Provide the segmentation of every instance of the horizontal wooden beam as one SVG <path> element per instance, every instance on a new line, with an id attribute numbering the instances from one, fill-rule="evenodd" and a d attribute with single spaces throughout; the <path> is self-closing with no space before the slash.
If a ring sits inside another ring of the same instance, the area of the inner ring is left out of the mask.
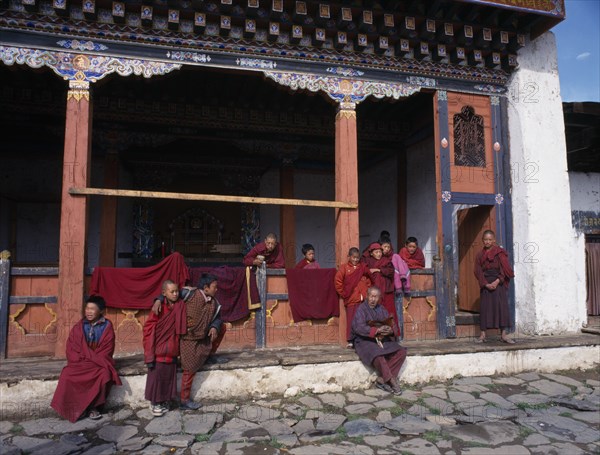
<path id="1" fill-rule="evenodd" d="M 110 196 L 123 197 L 150 198 L 184 200 L 210 201 L 221 202 L 246 203 L 274 205 L 279 205 L 302 206 L 349 209 L 354 209 L 358 208 L 358 204 L 345 202 L 295 199 L 240 196 L 230 196 L 222 195 L 164 192 L 133 190 L 112 189 L 98 188 L 69 188 L 69 194 L 74 195 Z"/>
<path id="2" fill-rule="evenodd" d="M 10 304 L 23 304 L 27 305 L 34 304 L 57 304 L 57 296 L 12 296 L 8 299 Z"/>

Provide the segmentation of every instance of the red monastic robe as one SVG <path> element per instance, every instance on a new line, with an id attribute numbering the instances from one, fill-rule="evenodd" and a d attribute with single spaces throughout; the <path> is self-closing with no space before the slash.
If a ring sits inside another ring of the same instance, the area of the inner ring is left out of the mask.
<path id="1" fill-rule="evenodd" d="M 67 365 L 63 368 L 51 405 L 61 416 L 74 424 L 90 405 L 100 406 L 104 403 L 111 384 L 122 385 L 114 365 L 113 355 L 115 346 L 115 336 L 112 324 L 107 320 L 107 326 L 104 331 L 95 350 L 90 349 L 87 343 L 83 328 L 83 319 L 74 326 L 69 335 L 66 347 Z"/>
<path id="2" fill-rule="evenodd" d="M 368 289 L 371 285 L 371 281 L 369 277 L 369 271 L 367 265 L 362 262 L 355 266 L 348 262 L 339 268 L 335 276 L 335 286 L 337 293 L 341 296 L 344 301 L 345 306 L 351 306 L 359 304 L 366 299 Z"/>
<path id="3" fill-rule="evenodd" d="M 304 258 L 303 258 L 296 264 L 295 269 L 320 269 L 320 267 L 319 263 L 315 260 L 311 262 L 310 262 Z"/>
<path id="4" fill-rule="evenodd" d="M 285 262 L 282 249 L 279 243 L 276 244 L 274 250 L 268 253 L 264 240 L 252 248 L 246 255 L 243 260 L 244 265 L 248 266 L 252 266 L 254 261 L 258 255 L 264 256 L 267 269 L 268 268 L 285 268 Z"/>
<path id="5" fill-rule="evenodd" d="M 165 303 L 162 304 L 161 312 L 157 315 L 151 311 L 143 327 L 143 335 L 144 363 L 148 364 L 157 361 L 159 362 L 170 363 L 179 355 L 179 336 L 186 333 L 186 316 L 185 305 L 183 301 L 179 300 L 170 307 Z"/>
<path id="6" fill-rule="evenodd" d="M 399 254 L 406 263 L 410 269 L 421 269 L 425 267 L 425 258 L 423 253 L 421 249 L 417 248 L 415 252 L 411 255 L 405 246 L 400 250 Z"/>

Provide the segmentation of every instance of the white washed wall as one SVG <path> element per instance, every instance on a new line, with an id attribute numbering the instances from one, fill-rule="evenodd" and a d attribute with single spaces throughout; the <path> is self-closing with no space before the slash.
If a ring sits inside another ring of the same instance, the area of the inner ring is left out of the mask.
<path id="1" fill-rule="evenodd" d="M 437 221 L 435 175 L 435 154 L 433 138 L 429 138 L 412 146 L 407 149 L 407 186 L 408 190 L 407 211 L 407 237 L 416 237 L 425 255 L 426 267 L 432 267 L 432 258 L 437 252 L 436 245 Z"/>
<path id="2" fill-rule="evenodd" d="M 397 158 L 393 156 L 376 164 L 361 172 L 359 168 L 359 211 L 360 245 L 361 251 L 371 243 L 377 241 L 382 230 L 387 230 L 390 234 L 396 249 L 395 240 L 397 236 L 398 191 L 397 176 Z"/>
<path id="3" fill-rule="evenodd" d="M 567 170 L 563 112 L 560 92 L 555 39 L 553 33 L 545 33 L 519 51 L 518 58 L 519 67 L 510 80 L 508 103 L 508 125 L 510 141 L 515 263 L 516 315 L 517 330 L 532 334 L 554 334 L 578 331 L 585 320 L 585 303 L 579 300 L 576 257 L 577 243 L 571 221 L 571 202 Z"/>

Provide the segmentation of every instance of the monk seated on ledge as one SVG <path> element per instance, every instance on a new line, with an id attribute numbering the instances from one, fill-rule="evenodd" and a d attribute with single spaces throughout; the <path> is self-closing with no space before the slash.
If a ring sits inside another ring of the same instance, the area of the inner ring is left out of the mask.
<path id="1" fill-rule="evenodd" d="M 353 318 L 351 335 L 356 352 L 365 366 L 375 368 L 378 374 L 376 382 L 376 387 L 399 396 L 402 392 L 398 382 L 398 374 L 407 356 L 407 349 L 399 345 L 395 338 L 389 314 L 385 308 L 380 304 L 381 298 L 381 290 L 376 287 L 369 287 L 366 301 L 360 304 Z"/>

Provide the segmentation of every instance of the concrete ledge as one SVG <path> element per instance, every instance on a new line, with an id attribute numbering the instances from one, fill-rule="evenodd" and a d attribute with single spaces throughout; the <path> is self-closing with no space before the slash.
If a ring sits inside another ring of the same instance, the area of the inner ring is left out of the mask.
<path id="1" fill-rule="evenodd" d="M 215 365 L 197 374 L 192 393 L 196 400 L 225 400 L 274 394 L 281 395 L 294 395 L 301 391 L 310 391 L 314 393 L 336 392 L 370 387 L 375 375 L 358 360 L 354 352 L 334 347 L 314 347 L 283 350 L 241 353 L 235 358 L 233 353 L 226 355 L 234 357 L 227 367 Z M 579 336 L 579 343 L 566 337 L 544 338 L 542 343 L 532 342 L 528 348 L 524 342 L 510 346 L 498 343 L 487 343 L 483 346 L 464 342 L 454 344 L 453 349 L 449 349 L 450 341 L 437 342 L 440 352 L 426 346 L 409 346 L 411 353 L 401 373 L 401 381 L 412 384 L 444 380 L 457 376 L 485 376 L 495 374 L 514 374 L 525 371 L 549 372 L 567 369 L 588 369 L 600 364 L 600 336 Z M 53 414 L 49 406 L 57 383 L 56 375 L 52 380 L 34 379 L 22 379 L 17 382 L 3 380 L 0 384 L 0 408 L 3 419 L 15 416 L 21 418 L 25 416 L 36 417 Z M 126 405 L 136 408 L 146 406 L 144 395 L 146 373 L 132 371 L 130 375 L 122 375 L 123 387 L 113 387 L 109 399 L 109 406 Z M 268 354 L 268 364 L 236 366 L 244 358 L 259 355 L 263 357 Z M 557 344 L 553 347 L 532 347 L 538 345 Z M 322 351 L 320 357 L 314 357 L 317 350 Z M 476 345 L 479 352 L 473 352 Z"/>

